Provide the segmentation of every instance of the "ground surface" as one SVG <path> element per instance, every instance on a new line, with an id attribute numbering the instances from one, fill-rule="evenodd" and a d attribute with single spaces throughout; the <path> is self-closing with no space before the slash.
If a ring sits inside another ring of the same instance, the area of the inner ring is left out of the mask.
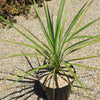
<path id="1" fill-rule="evenodd" d="M 0 93 L 0 100 L 38 100 L 38 97 L 40 97 L 40 100 L 42 100 L 42 98 L 45 98 L 45 94 L 43 94 L 43 92 L 40 86 L 39 85 L 38 81 L 34 81 L 33 76 L 30 75 L 21 81 L 20 81 L 11 88 L 7 90 L 4 92 Z M 85 87 L 90 94 L 93 99 L 94 100 L 99 100 L 100 98 L 100 73 L 99 71 L 95 71 L 88 69 L 82 68 L 75 66 L 77 73 L 77 75 L 82 83 L 83 83 Z M 0 79 L 5 78 L 14 74 L 25 71 L 31 68 L 27 61 L 25 57 L 15 57 L 17 58 L 12 58 L 0 60 Z M 17 20 L 18 24 L 22 25 L 28 29 L 38 37 L 44 41 L 45 43 L 45 39 L 39 23 L 37 18 L 33 18 L 36 17 L 32 6 L 29 16 L 28 14 L 28 20 L 26 20 L 23 16 L 19 16 L 15 17 Z M 25 53 L 31 53 L 35 51 L 33 49 L 27 48 L 23 46 L 20 46 L 9 43 L 5 43 L 0 41 L 0 56 L 3 54 L 8 54 L 8 53 L 12 54 L 21 53 L 22 50 Z M 8 40 L 18 41 L 25 43 L 27 43 L 32 44 L 12 28 L 8 29 L 7 28 L 3 29 L 1 27 L 0 32 L 0 38 Z M 100 0 L 94 0 L 94 1 L 86 15 L 83 22 L 81 23 L 80 27 L 97 18 L 100 17 Z M 65 59 L 80 57 L 86 56 L 99 54 L 100 56 L 100 43 L 94 45 L 92 45 L 81 50 L 77 52 L 76 52 L 72 55 Z M 71 2 L 69 8 L 66 24 L 65 29 L 67 28 L 69 24 L 72 20 L 81 7 L 87 0 L 71 0 Z M 73 89 L 72 91 L 69 100 L 90 100 L 84 91 L 76 81 L 75 81 L 73 85 L 74 85 L 75 89 L 77 92 L 77 94 L 74 94 Z M 81 33 L 79 35 L 83 34 L 84 32 L 84 35 L 91 35 L 100 34 L 100 21 L 98 22 L 97 22 L 90 27 L 89 27 Z M 93 67 L 100 68 L 100 58 L 94 58 L 92 59 L 80 61 L 77 61 L 77 63 L 79 63 Z M 54 27 L 55 26 L 55 22 L 59 5 L 60 1 L 61 0 L 51 0 L 53 1 L 48 1 L 48 4 L 51 11 L 52 11 L 53 8 L 54 23 Z M 14 78 L 10 78 L 11 80 L 4 81 L 0 81 L 0 90 L 4 89 L 7 86 L 13 81 L 16 79 L 16 77 Z M 38 66 L 37 59 L 28 57 L 28 58 L 34 68 Z M 45 18 L 43 7 L 41 8 L 39 8 L 41 12 L 44 23 L 46 23 Z M 18 25 L 14 24 L 14 25 L 18 27 Z M 19 77 L 21 76 L 20 74 L 17 78 Z"/>

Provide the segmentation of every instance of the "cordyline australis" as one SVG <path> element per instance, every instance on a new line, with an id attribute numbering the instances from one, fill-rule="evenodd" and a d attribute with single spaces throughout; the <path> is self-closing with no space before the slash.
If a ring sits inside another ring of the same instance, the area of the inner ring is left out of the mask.
<path id="1" fill-rule="evenodd" d="M 45 13 L 47 24 L 47 29 L 43 22 L 42 17 L 40 13 L 36 3 L 35 0 L 33 0 L 34 4 L 34 8 L 37 15 L 43 31 L 43 34 L 47 41 L 47 44 L 46 44 L 38 38 L 32 33 L 27 29 L 23 27 L 24 28 L 23 31 L 21 31 L 16 27 L 6 20 L 1 16 L 0 15 L 0 19 L 4 21 L 17 31 L 27 39 L 34 44 L 32 45 L 23 43 L 12 41 L 0 39 L 0 41 L 2 41 L 25 46 L 25 47 L 29 47 L 37 51 L 37 53 L 16 54 L 12 54 L 6 57 L 2 58 L 0 59 L 2 59 L 19 56 L 33 56 L 37 58 L 45 60 L 46 64 L 31 70 L 20 73 L 13 76 L 11 77 L 15 77 L 16 76 L 27 72 L 28 73 L 24 75 L 15 81 L 4 89 L 5 90 L 20 80 L 34 72 L 40 69 L 47 68 L 52 68 L 52 71 L 51 71 L 53 79 L 53 88 L 54 86 L 54 78 L 56 73 L 60 71 L 61 71 L 65 74 L 64 70 L 61 67 L 61 65 L 63 65 L 70 71 L 73 76 L 84 90 L 89 97 L 91 98 L 89 94 L 74 72 L 73 72 L 69 66 L 70 65 L 76 65 L 76 66 L 88 68 L 100 71 L 100 69 L 91 67 L 89 66 L 73 63 L 70 63 L 71 61 L 82 60 L 95 57 L 100 57 L 100 55 L 93 55 L 85 57 L 75 58 L 67 60 L 65 60 L 65 56 L 66 57 L 70 54 L 74 53 L 74 52 L 92 44 L 100 42 L 100 36 L 98 35 L 94 36 L 86 35 L 77 36 L 80 32 L 84 30 L 91 25 L 96 22 L 100 20 L 100 18 L 96 19 L 92 21 L 80 28 L 79 27 L 85 15 L 93 1 L 94 0 L 89 0 L 84 4 L 76 15 L 66 31 L 64 33 L 64 30 L 67 14 L 70 1 L 71 0 L 67 0 L 67 3 L 64 15 L 62 20 L 63 9 L 64 11 L 65 0 L 61 0 L 61 4 L 60 2 L 57 18 L 56 23 L 56 27 L 53 27 L 53 12 L 52 14 L 50 13 L 48 5 L 44 2 L 43 3 Z M 82 39 L 80 38 L 84 39 L 72 44 L 69 43 L 72 41 L 74 41 L 74 39 Z M 75 26 L 74 32 L 72 34 L 71 32 L 74 26 Z M 72 85 L 69 80 L 70 86 L 74 89 L 73 85 Z M 8 78 L 7 78 L 3 80 L 10 79 Z M 67 75 L 66 76 L 68 79 Z"/>

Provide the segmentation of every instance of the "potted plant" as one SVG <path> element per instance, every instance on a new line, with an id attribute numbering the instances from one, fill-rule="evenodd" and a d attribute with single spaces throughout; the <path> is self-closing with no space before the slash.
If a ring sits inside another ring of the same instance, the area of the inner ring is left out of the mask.
<path id="1" fill-rule="evenodd" d="M 93 55 L 85 57 L 82 57 L 68 60 L 64 59 L 70 54 L 75 52 L 76 51 L 92 44 L 100 42 L 100 37 L 99 35 L 93 36 L 88 35 L 87 37 L 86 35 L 76 36 L 76 35 L 94 23 L 100 20 L 100 18 L 96 19 L 79 29 L 78 28 L 84 17 L 93 0 L 89 0 L 84 4 L 75 17 L 71 23 L 65 33 L 64 30 L 65 24 L 68 8 L 70 0 L 67 0 L 67 4 L 63 20 L 62 19 L 63 9 L 64 11 L 65 0 L 61 0 L 61 2 L 59 6 L 59 9 L 57 17 L 56 26 L 54 30 L 53 23 L 53 15 L 50 14 L 48 6 L 44 1 L 43 3 L 45 12 L 47 23 L 48 28 L 46 29 L 36 3 L 35 0 L 33 0 L 34 2 L 34 8 L 35 10 L 39 20 L 45 37 L 47 41 L 47 45 L 43 42 L 28 30 L 26 29 L 28 33 L 25 33 L 21 31 L 16 27 L 6 20 L 1 16 L 0 17 L 0 18 L 11 26 L 27 39 L 33 43 L 33 45 L 26 44 L 13 41 L 5 40 L 0 39 L 2 41 L 3 41 L 20 45 L 24 45 L 25 47 L 29 47 L 35 49 L 37 53 L 27 54 L 15 54 L 7 57 L 5 58 L 20 56 L 28 56 L 33 55 L 33 56 L 43 60 L 45 62 L 41 66 L 31 70 L 29 70 L 25 72 L 17 74 L 18 75 L 25 73 L 27 73 L 21 77 L 8 86 L 6 89 L 14 84 L 18 81 L 29 75 L 34 72 L 38 71 L 38 78 L 43 88 L 46 93 L 48 100 L 68 100 L 71 88 L 75 89 L 74 88 L 72 84 L 75 78 L 77 81 L 84 90 L 89 97 L 91 98 L 89 94 L 85 88 L 76 75 L 76 72 L 74 66 L 78 66 L 92 69 L 100 71 L 100 69 L 91 67 L 84 65 L 73 63 L 71 63 L 71 61 L 82 60 L 95 57 L 99 57 L 99 55 Z M 74 44 L 70 45 L 70 42 L 75 39 L 79 39 L 82 38 L 84 39 L 77 42 Z M 73 28 L 76 25 L 74 32 L 72 34 L 70 33 Z M 75 23 L 77 23 L 78 21 L 78 24 Z M 65 84 L 62 83 L 64 82 Z"/>

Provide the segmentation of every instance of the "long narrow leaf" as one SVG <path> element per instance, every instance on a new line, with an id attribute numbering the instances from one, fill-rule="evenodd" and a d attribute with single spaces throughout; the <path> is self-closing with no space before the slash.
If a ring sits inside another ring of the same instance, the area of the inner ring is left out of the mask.
<path id="1" fill-rule="evenodd" d="M 77 42 L 74 44 L 68 47 L 65 47 L 64 52 L 63 50 L 63 55 L 65 51 L 73 47 L 76 47 L 80 45 L 83 45 L 83 42 L 85 44 L 90 43 L 88 41 L 92 39 L 96 39 L 94 38 L 100 39 L 100 36 L 98 35 L 96 36 L 76 36 L 71 39 L 75 39 L 82 38 L 87 38 L 87 39 L 79 41 L 80 42 Z M 67 40 L 67 42 L 68 42 L 68 41 Z"/>
<path id="2" fill-rule="evenodd" d="M 44 8 L 46 16 L 48 28 L 50 37 L 50 39 L 52 43 L 53 45 L 54 43 L 54 37 L 53 28 L 50 15 L 49 9 L 47 4 L 47 7 L 44 2 Z"/>
<path id="3" fill-rule="evenodd" d="M 76 32 L 78 28 L 85 16 L 89 8 L 92 3 L 93 0 L 89 3 L 89 4 L 84 12 L 84 13 L 81 18 L 74 31 L 72 35 Z M 70 42 L 69 40 L 67 44 L 66 43 L 66 48 L 67 48 Z M 70 38 L 70 40 L 71 40 L 71 39 Z"/>
<path id="4" fill-rule="evenodd" d="M 82 57 L 69 60 L 68 61 L 68 62 L 80 60 L 91 58 L 98 57 L 100 57 L 100 55 L 94 55 L 92 56 Z"/>
<path id="5" fill-rule="evenodd" d="M 76 51 L 85 47 L 93 44 L 96 43 L 100 42 L 100 39 L 95 39 L 97 40 L 93 40 L 88 42 L 81 43 L 73 48 L 70 48 L 69 51 L 64 57 L 70 54 L 71 53 Z M 66 48 L 65 52 L 67 50 Z"/>
<path id="6" fill-rule="evenodd" d="M 65 0 L 61 0 L 60 6 L 59 7 L 59 11 L 58 12 L 56 25 L 55 38 L 55 53 L 57 50 L 57 43 L 60 29 L 62 16 L 63 11 L 65 3 Z"/>
<path id="7" fill-rule="evenodd" d="M 21 45 L 32 48 L 33 49 L 38 50 L 36 49 L 40 50 L 40 49 L 36 47 L 31 45 L 18 42 L 6 40 L 0 39 L 0 41 L 8 42 L 11 43 Z"/>
<path id="8" fill-rule="evenodd" d="M 86 39 L 78 42 L 77 42 L 74 44 L 64 49 L 63 53 L 62 51 L 62 57 L 64 54 L 64 57 L 69 53 L 65 54 L 65 53 L 67 50 L 80 44 L 83 43 L 87 42 L 87 41 L 91 39 Z"/>
<path id="9" fill-rule="evenodd" d="M 71 23 L 69 27 L 66 32 L 65 31 L 64 38 L 62 44 L 61 49 L 61 51 L 65 43 L 67 38 L 73 27 L 76 23 L 85 10 L 86 8 L 86 6 L 89 1 L 87 1 L 82 7 L 77 14 Z"/>
<path id="10" fill-rule="evenodd" d="M 62 49 L 61 48 L 62 39 L 64 28 L 66 20 L 68 9 L 69 4 L 70 0 L 68 0 L 67 3 L 67 4 L 64 17 L 63 20 L 60 33 L 59 36 L 59 40 L 58 51 L 58 55 L 60 55 Z"/>
<path id="11" fill-rule="evenodd" d="M 27 76 L 40 69 L 48 67 L 49 64 L 47 64 L 42 66 L 41 66 L 37 68 L 33 69 L 26 74 L 16 80 L 9 85 L 4 89 L 1 91 L 0 92 L 2 92 L 6 90 L 14 84 Z"/>
<path id="12" fill-rule="evenodd" d="M 81 43 L 86 42 L 92 39 L 98 38 L 99 39 L 100 38 L 100 34 L 99 34 L 95 36 L 82 36 L 84 35 L 80 36 L 75 36 L 66 41 L 67 42 L 68 42 L 73 39 L 84 38 L 88 38 L 83 40 L 82 40 L 66 48 L 67 49 L 77 45 Z"/>
<path id="13" fill-rule="evenodd" d="M 73 39 L 84 38 L 88 38 L 92 39 L 96 38 L 100 39 L 100 36 L 87 36 L 83 35 L 85 36 L 81 35 L 83 36 L 76 36 L 71 39 Z"/>
<path id="14" fill-rule="evenodd" d="M 55 76 L 55 72 L 56 68 L 54 68 L 53 73 L 53 100 L 55 100 L 55 95 L 54 84 Z"/>
<path id="15" fill-rule="evenodd" d="M 34 8 L 39 20 L 44 34 L 50 47 L 52 48 L 52 46 L 53 46 L 49 36 L 48 35 L 47 31 L 44 24 L 41 16 L 36 3 L 35 0 L 33 0 L 35 8 L 34 6 Z"/>
<path id="16" fill-rule="evenodd" d="M 56 31 L 59 31 L 58 26 L 60 29 L 60 25 L 59 20 L 61 23 L 61 18 L 64 5 L 65 1 L 66 0 L 61 0 L 59 7 L 58 14 L 57 14 L 56 27 L 55 34 L 56 32 L 55 36 L 55 38 L 58 32 Z M 64 2 L 63 3 L 63 1 L 64 1 Z"/>
<path id="17" fill-rule="evenodd" d="M 87 68 L 95 70 L 99 70 L 100 72 L 100 69 L 96 68 L 83 65 L 79 64 L 72 63 L 68 63 L 68 64 L 77 66 Z"/>
<path id="18" fill-rule="evenodd" d="M 1 16 L 0 15 L 0 19 L 1 19 L 12 27 L 16 30 L 27 39 L 38 47 L 43 50 L 43 48 L 30 38 L 25 34 L 22 32 L 17 28 L 5 19 Z"/>
<path id="19" fill-rule="evenodd" d="M 69 39 L 71 38 L 77 34 L 91 25 L 99 20 L 100 20 L 100 18 L 97 19 L 89 23 L 78 30 L 78 31 L 73 34 L 72 35 Z"/>
<path id="20" fill-rule="evenodd" d="M 74 51 L 75 53 L 75 51 L 83 48 L 92 44 L 100 42 L 100 39 L 96 39 L 98 40 L 95 40 L 85 43 L 79 45 L 82 45 L 76 48 L 71 50 L 72 51 L 67 54 L 69 54 Z"/>
<path id="21" fill-rule="evenodd" d="M 77 81 L 86 93 L 89 97 L 91 99 L 90 95 L 89 94 L 83 85 L 75 74 L 72 70 L 67 64 L 68 63 L 63 62 L 63 64 L 67 67 L 65 68 L 69 68 L 68 69 Z"/>
<path id="22" fill-rule="evenodd" d="M 78 28 L 85 16 L 89 8 L 92 3 L 93 2 L 89 3 L 89 4 L 86 9 L 80 20 L 75 29 L 73 33 L 75 33 L 76 32 Z M 93 1 L 94 0 L 92 0 L 92 1 Z"/>
<path id="23" fill-rule="evenodd" d="M 39 44 L 40 43 L 51 52 L 50 48 L 45 44 L 38 38 L 30 31 L 23 26 L 18 24 L 22 30 L 32 38 L 35 42 Z M 25 29 L 22 29 L 23 28 Z M 42 47 L 42 46 L 41 45 L 41 47 Z"/>
<path id="24" fill-rule="evenodd" d="M 76 94 L 76 91 L 73 86 L 69 79 L 69 78 L 65 72 L 61 67 L 60 70 L 62 70 L 62 71 L 67 78 L 69 83 L 75 94 Z"/>
<path id="25" fill-rule="evenodd" d="M 30 71 L 31 70 L 28 70 L 23 72 L 13 75 L 12 75 L 9 77 L 5 78 L 1 80 L 0 81 L 4 81 L 10 79 L 19 75 L 21 75 Z"/>
<path id="26" fill-rule="evenodd" d="M 13 41 L 6 40 L 0 39 L 0 41 L 2 41 L 12 43 L 25 46 L 28 47 L 35 49 L 37 52 L 43 55 L 45 56 L 43 57 L 50 56 L 48 52 L 42 50 L 34 46 L 32 46 L 28 44 L 21 43 Z"/>
<path id="27" fill-rule="evenodd" d="M 12 57 L 25 56 L 36 57 L 36 55 L 42 56 L 42 55 L 34 53 L 27 53 L 25 54 L 9 54 L 9 56 L 5 57 L 1 57 L 0 60 L 3 59 L 12 58 Z M 43 59 L 40 57 L 39 57 L 39 58 Z M 43 55 L 43 57 L 44 57 L 44 56 Z"/>
<path id="28" fill-rule="evenodd" d="M 65 36 L 64 41 L 64 43 L 66 39 L 73 27 L 76 23 L 80 17 L 84 12 L 86 8 L 86 6 L 88 2 L 88 0 L 82 7 L 77 14 L 70 25 L 68 29 L 65 33 L 64 38 Z"/>

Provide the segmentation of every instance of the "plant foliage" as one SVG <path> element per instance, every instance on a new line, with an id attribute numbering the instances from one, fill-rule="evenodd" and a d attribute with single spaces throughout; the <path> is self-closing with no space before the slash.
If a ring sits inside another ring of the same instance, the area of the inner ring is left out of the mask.
<path id="1" fill-rule="evenodd" d="M 13 41 L 5 40 L 0 39 L 2 41 L 3 41 L 20 45 L 24 45 L 25 47 L 29 47 L 35 49 L 37 52 L 37 58 L 39 56 L 40 59 L 45 59 L 46 64 L 30 71 L 25 75 L 20 78 L 11 84 L 10 86 L 26 76 L 36 71 L 37 70 L 44 68 L 52 68 L 53 80 L 53 85 L 54 83 L 54 77 L 57 72 L 62 71 L 65 75 L 65 73 L 61 67 L 62 63 L 68 69 L 77 81 L 87 94 L 90 98 L 89 94 L 85 88 L 76 75 L 71 69 L 69 66 L 70 65 L 76 65 L 76 66 L 88 68 L 100 71 L 100 69 L 95 68 L 84 65 L 72 63 L 70 63 L 71 61 L 82 60 L 95 57 L 100 57 L 100 55 L 93 55 L 86 57 L 76 58 L 68 60 L 65 61 L 64 58 L 68 56 L 70 54 L 76 51 L 92 44 L 100 42 L 100 37 L 99 35 L 93 36 L 87 35 L 89 36 L 84 35 L 84 34 L 80 36 L 75 36 L 91 25 L 96 22 L 100 20 L 100 18 L 98 18 L 90 22 L 79 29 L 78 28 L 82 21 L 88 9 L 93 1 L 94 0 L 88 0 L 81 8 L 71 23 L 65 33 L 64 31 L 65 23 L 68 10 L 68 8 L 70 0 L 67 0 L 67 4 L 64 16 L 62 19 L 63 9 L 64 11 L 65 0 L 61 0 L 61 2 L 59 6 L 58 15 L 57 14 L 56 26 L 54 30 L 53 23 L 53 17 L 49 10 L 49 9 L 48 5 L 44 2 L 44 9 L 46 17 L 47 23 L 47 29 L 43 21 L 36 3 L 35 0 L 33 0 L 34 2 L 34 8 L 37 14 L 39 20 L 45 37 L 46 37 L 47 43 L 47 44 L 44 43 L 36 37 L 35 36 L 35 35 L 25 28 L 25 31 L 26 29 L 28 33 L 25 33 L 21 31 L 16 27 L 6 20 L 1 16 L 0 15 L 0 19 L 4 21 L 14 28 L 16 30 L 27 39 L 34 44 L 32 45 L 30 45 Z M 6 58 L 12 57 L 21 56 L 31 56 L 29 55 L 35 56 L 36 54 L 36 53 L 31 53 L 33 54 L 21 54 L 11 55 Z M 70 42 L 73 41 L 75 40 L 73 39 L 80 39 L 80 38 L 84 39 L 71 45 Z M 72 30 L 74 26 L 76 26 L 74 31 L 71 35 L 71 30 Z M 7 89 L 9 87 L 8 85 Z M 78 25 L 77 23 L 78 21 Z"/>
<path id="2" fill-rule="evenodd" d="M 9 20 L 11 22 L 17 22 L 14 20 L 14 16 L 18 15 L 22 14 L 20 15 L 25 15 L 25 16 L 29 13 L 30 7 L 31 4 L 32 6 L 33 2 L 32 0 L 0 0 L 0 15 L 4 17 L 4 18 Z M 36 0 L 37 4 L 38 3 L 42 0 Z M 1 20 L 0 20 L 1 23 L 3 21 Z"/>

